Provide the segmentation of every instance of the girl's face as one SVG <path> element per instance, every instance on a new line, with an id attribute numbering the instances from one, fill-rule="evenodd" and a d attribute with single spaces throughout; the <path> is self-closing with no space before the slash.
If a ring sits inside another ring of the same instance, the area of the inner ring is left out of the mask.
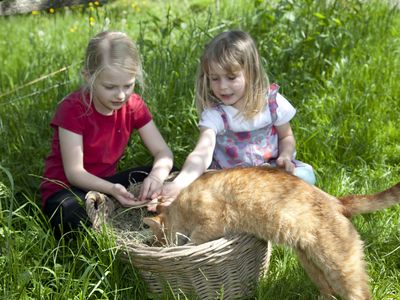
<path id="1" fill-rule="evenodd" d="M 213 93 L 224 105 L 232 106 L 239 110 L 242 108 L 245 91 L 245 79 L 244 74 L 242 70 L 233 73 L 229 73 L 225 70 L 219 67 L 215 67 L 211 66 L 210 69 L 209 79 L 210 81 L 210 86 Z"/>
<path id="2" fill-rule="evenodd" d="M 93 101 L 96 111 L 104 115 L 111 115 L 116 110 L 120 109 L 126 102 L 133 91 L 135 82 L 135 77 L 125 71 L 118 68 L 107 67 L 101 72 L 95 80 L 93 86 Z"/>

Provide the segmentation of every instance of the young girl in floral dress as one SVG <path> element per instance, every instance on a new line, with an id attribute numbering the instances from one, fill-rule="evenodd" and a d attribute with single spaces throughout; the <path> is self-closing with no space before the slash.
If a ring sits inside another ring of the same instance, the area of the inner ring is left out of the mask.
<path id="1" fill-rule="evenodd" d="M 195 148 L 188 156 L 179 174 L 173 182 L 164 184 L 162 194 L 165 199 L 173 200 L 182 188 L 186 187 L 210 167 L 218 169 L 245 166 L 254 166 L 266 164 L 281 168 L 297 176 L 311 184 L 315 184 L 315 176 L 311 166 L 296 159 L 295 139 L 289 122 L 294 116 L 296 112 L 292 105 L 278 92 L 279 86 L 275 84 L 270 84 L 261 64 L 258 52 L 252 38 L 245 32 L 238 30 L 221 32 L 206 46 L 199 65 L 196 88 L 196 101 L 200 114 L 200 136 Z"/>

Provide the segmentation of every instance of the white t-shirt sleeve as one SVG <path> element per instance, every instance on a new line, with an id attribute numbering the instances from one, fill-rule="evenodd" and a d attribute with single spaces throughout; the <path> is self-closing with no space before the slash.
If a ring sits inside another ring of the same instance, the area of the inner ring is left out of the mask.
<path id="1" fill-rule="evenodd" d="M 276 99 L 278 107 L 277 108 L 277 119 L 274 124 L 274 125 L 279 126 L 289 122 L 294 116 L 296 114 L 296 110 L 285 97 L 278 93 Z"/>
<path id="2" fill-rule="evenodd" d="M 220 114 L 217 110 L 213 109 L 205 109 L 200 116 L 199 127 L 205 127 L 213 129 L 216 133 L 217 134 L 224 130 L 224 124 L 222 118 Z"/>

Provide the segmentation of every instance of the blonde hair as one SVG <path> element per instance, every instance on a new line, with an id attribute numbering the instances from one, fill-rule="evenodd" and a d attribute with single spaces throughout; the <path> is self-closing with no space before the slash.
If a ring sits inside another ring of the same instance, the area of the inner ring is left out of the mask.
<path id="1" fill-rule="evenodd" d="M 269 84 L 268 78 L 262 66 L 258 52 L 254 41 L 248 33 L 238 30 L 233 30 L 220 33 L 206 45 L 198 67 L 196 85 L 196 103 L 199 114 L 206 108 L 214 107 L 222 102 L 213 94 L 210 85 L 209 73 L 211 65 L 216 65 L 221 68 L 230 73 L 234 73 L 240 70 L 243 71 L 245 79 L 245 90 L 243 110 L 241 113 L 247 118 L 251 118 L 261 111 L 264 106 Z"/>
<path id="2" fill-rule="evenodd" d="M 90 40 L 86 49 L 86 53 L 84 63 L 84 67 L 83 71 L 88 79 L 88 84 L 84 86 L 84 90 L 90 90 L 90 98 L 91 100 L 93 91 L 92 86 L 98 75 L 107 67 L 115 67 L 125 71 L 135 77 L 135 81 L 143 88 L 143 72 L 139 52 L 136 45 L 125 33 L 116 31 L 105 31 L 99 33 Z"/>

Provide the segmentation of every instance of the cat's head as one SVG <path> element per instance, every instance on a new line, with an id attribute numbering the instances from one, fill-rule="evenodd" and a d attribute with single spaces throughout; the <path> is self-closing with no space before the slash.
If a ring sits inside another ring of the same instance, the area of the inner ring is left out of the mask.
<path id="1" fill-rule="evenodd" d="M 147 217 L 143 218 L 143 222 L 150 227 L 156 239 L 156 243 L 154 244 L 159 244 L 163 245 L 172 246 L 182 245 L 188 242 L 188 238 L 182 233 L 183 229 L 179 230 L 177 226 L 176 218 L 171 217 L 170 210 L 170 206 L 163 206 L 162 204 L 158 204 L 156 210 L 158 215 L 151 217 Z"/>
<path id="2" fill-rule="evenodd" d="M 162 199 L 159 199 L 155 210 L 158 214 L 156 216 L 143 218 L 143 222 L 150 227 L 156 240 L 156 244 L 166 245 L 170 245 L 173 239 L 169 238 L 171 231 L 171 227 L 169 221 L 169 210 L 167 206 L 163 205 Z"/>
<path id="3" fill-rule="evenodd" d="M 167 244 L 167 239 L 166 239 L 164 215 L 160 214 L 153 217 L 147 217 L 143 218 L 143 220 L 144 224 L 148 225 L 152 231 L 154 236 L 156 240 L 156 244 L 160 244 L 163 245 Z"/>

